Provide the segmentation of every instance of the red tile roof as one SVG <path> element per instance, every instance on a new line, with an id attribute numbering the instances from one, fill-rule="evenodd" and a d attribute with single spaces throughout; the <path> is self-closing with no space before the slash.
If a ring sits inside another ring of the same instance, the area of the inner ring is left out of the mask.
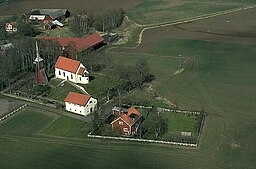
<path id="1" fill-rule="evenodd" d="M 80 68 L 77 74 L 80 75 L 82 75 L 84 73 L 85 69 L 86 68 L 81 67 Z"/>
<path id="2" fill-rule="evenodd" d="M 69 92 L 69 93 L 65 99 L 64 102 L 67 102 L 72 103 L 78 105 L 85 106 L 88 101 L 90 98 L 90 96 L 88 95 L 80 94 L 73 92 Z"/>
<path id="3" fill-rule="evenodd" d="M 56 37 L 37 37 L 40 39 L 45 40 L 49 40 L 56 41 L 60 43 L 60 46 L 64 46 L 65 47 L 73 44 L 77 52 L 81 52 L 86 49 L 92 47 L 93 47 L 102 42 L 103 42 L 104 39 L 99 35 L 95 33 L 94 34 L 87 36 L 89 37 L 81 38 L 74 38 Z"/>
<path id="4" fill-rule="evenodd" d="M 15 27 L 17 24 L 16 22 L 9 22 L 4 25 L 6 26 L 11 25 Z"/>
<path id="5" fill-rule="evenodd" d="M 56 68 L 68 71 L 69 72 L 76 73 L 78 68 L 79 68 L 79 66 L 81 62 L 71 59 L 60 56 L 59 57 L 55 65 L 55 69 Z"/>
<path id="6" fill-rule="evenodd" d="M 133 107 L 131 107 L 126 111 L 128 111 L 127 114 L 129 117 L 131 114 L 135 114 L 139 116 L 140 118 L 141 114 L 138 110 Z"/>
<path id="7" fill-rule="evenodd" d="M 125 114 L 122 114 L 119 118 L 123 119 L 124 122 L 131 126 L 135 123 L 134 122 L 128 115 Z"/>

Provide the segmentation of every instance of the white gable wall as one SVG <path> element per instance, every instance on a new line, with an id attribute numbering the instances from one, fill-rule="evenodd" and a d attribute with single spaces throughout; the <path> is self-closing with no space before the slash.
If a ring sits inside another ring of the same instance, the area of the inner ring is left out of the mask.
<path id="1" fill-rule="evenodd" d="M 84 106 L 77 105 L 72 103 L 66 102 L 65 101 L 66 110 L 77 114 L 85 116 L 93 112 L 97 109 L 97 100 L 91 97 L 88 101 L 86 105 Z"/>

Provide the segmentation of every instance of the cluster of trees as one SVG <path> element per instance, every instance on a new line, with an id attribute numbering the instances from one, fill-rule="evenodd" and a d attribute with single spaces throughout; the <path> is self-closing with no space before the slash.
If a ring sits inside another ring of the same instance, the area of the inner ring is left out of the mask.
<path id="1" fill-rule="evenodd" d="M 12 41 L 14 48 L 9 49 L 5 51 L 0 52 L 0 89 L 2 89 L 7 86 L 8 86 L 16 80 L 17 76 L 21 73 L 33 72 L 35 67 L 34 66 L 33 62 L 36 57 L 35 40 L 36 39 L 24 37 L 26 38 L 22 38 Z M 44 67 L 46 71 L 47 74 L 51 74 L 54 70 L 54 65 L 59 55 L 59 51 L 56 42 L 40 42 L 39 44 L 40 52 L 39 52 L 41 56 L 44 60 Z"/>
<path id="2" fill-rule="evenodd" d="M 145 118 L 146 118 L 142 123 L 139 129 L 138 136 L 139 138 L 154 139 L 158 139 L 159 136 L 167 132 L 168 130 L 168 126 L 167 119 L 164 118 L 160 112 L 156 112 L 158 111 L 153 107 L 148 113 Z"/>
<path id="3" fill-rule="evenodd" d="M 150 73 L 150 70 L 147 61 L 144 59 L 138 59 L 135 63 L 135 64 L 130 66 L 122 65 L 115 65 L 113 69 L 114 73 L 119 79 L 119 83 L 120 89 L 124 90 L 128 92 L 129 92 L 133 89 L 138 88 L 142 89 L 143 85 L 146 83 L 151 81 L 155 78 L 153 74 Z"/>
<path id="4" fill-rule="evenodd" d="M 30 24 L 22 21 L 18 18 L 17 17 L 13 17 L 1 21 L 0 24 L 0 39 L 2 40 L 11 39 L 15 39 L 25 37 L 33 37 L 39 34 L 40 32 L 34 27 Z M 17 24 L 17 32 L 11 34 L 5 31 L 5 24 L 9 22 L 16 22 Z"/>
<path id="5" fill-rule="evenodd" d="M 95 15 L 91 12 L 88 13 L 84 11 L 78 13 L 73 15 L 69 20 L 69 26 L 71 30 L 76 36 L 80 37 L 90 33 L 90 32 L 93 28 L 99 31 L 108 32 L 115 28 L 119 27 L 122 23 L 125 14 L 123 9 L 113 9 L 105 12 L 101 14 Z"/>

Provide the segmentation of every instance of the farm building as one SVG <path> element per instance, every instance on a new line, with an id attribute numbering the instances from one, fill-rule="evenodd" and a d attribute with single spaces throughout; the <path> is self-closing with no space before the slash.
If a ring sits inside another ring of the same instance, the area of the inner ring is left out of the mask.
<path id="1" fill-rule="evenodd" d="M 138 110 L 133 107 L 128 108 L 128 109 L 120 107 L 114 107 L 112 110 L 114 115 L 119 116 L 115 120 L 111 122 L 112 128 L 118 128 L 120 132 L 120 134 L 125 135 L 132 135 L 136 133 L 142 119 L 142 115 L 141 114 Z"/>
<path id="2" fill-rule="evenodd" d="M 59 57 L 55 65 L 55 76 L 60 79 L 64 79 L 71 82 L 75 83 L 88 84 L 89 82 L 89 73 L 83 64 L 79 61 L 59 56 Z"/>
<path id="3" fill-rule="evenodd" d="M 17 32 L 17 23 L 15 22 L 9 22 L 5 24 L 5 28 L 6 32 L 11 33 Z"/>
<path id="4" fill-rule="evenodd" d="M 23 15 L 22 18 L 23 21 L 37 21 L 47 23 L 47 22 L 56 20 L 61 21 L 70 16 L 70 12 L 66 9 L 32 9 L 31 11 L 26 14 Z"/>
<path id="5" fill-rule="evenodd" d="M 95 111 L 97 107 L 97 99 L 94 98 L 88 95 L 75 93 L 74 92 L 70 92 L 67 96 L 64 101 L 65 102 L 66 110 L 77 114 L 85 116 Z"/>
<path id="6" fill-rule="evenodd" d="M 53 20 L 55 21 L 51 21 L 44 24 L 44 28 L 45 30 L 49 30 L 54 29 L 58 27 L 62 27 L 65 25 L 63 24 L 57 20 Z"/>
<path id="7" fill-rule="evenodd" d="M 71 50 L 71 47 L 75 52 L 76 53 L 80 53 L 87 50 L 94 50 L 104 46 L 104 39 L 99 35 L 95 33 L 94 34 L 87 36 L 89 37 L 81 38 L 74 38 L 56 37 L 45 37 L 47 36 L 42 37 L 38 37 L 38 39 L 43 40 L 55 41 L 59 43 L 60 45 L 60 49 L 65 52 Z"/>

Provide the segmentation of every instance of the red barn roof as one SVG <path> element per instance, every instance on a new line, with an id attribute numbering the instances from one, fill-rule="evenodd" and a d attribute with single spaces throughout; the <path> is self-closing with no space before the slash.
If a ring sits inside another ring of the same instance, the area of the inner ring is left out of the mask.
<path id="1" fill-rule="evenodd" d="M 46 40 L 51 40 L 56 41 L 60 43 L 60 46 L 64 46 L 65 47 L 73 44 L 75 49 L 77 52 L 81 52 L 86 49 L 96 46 L 98 44 L 103 42 L 103 38 L 99 35 L 95 33 L 94 34 L 87 36 L 89 37 L 81 38 L 74 38 L 56 37 L 38 37 L 39 39 Z"/>
<path id="2" fill-rule="evenodd" d="M 90 98 L 90 96 L 88 95 L 81 94 L 73 92 L 69 92 L 69 93 L 65 99 L 64 102 L 67 102 L 82 106 L 85 106 L 89 100 Z"/>
<path id="3" fill-rule="evenodd" d="M 55 68 L 61 69 L 69 72 L 76 73 L 78 68 L 79 68 L 79 66 L 81 62 L 71 59 L 60 56 L 59 57 L 55 65 Z"/>

